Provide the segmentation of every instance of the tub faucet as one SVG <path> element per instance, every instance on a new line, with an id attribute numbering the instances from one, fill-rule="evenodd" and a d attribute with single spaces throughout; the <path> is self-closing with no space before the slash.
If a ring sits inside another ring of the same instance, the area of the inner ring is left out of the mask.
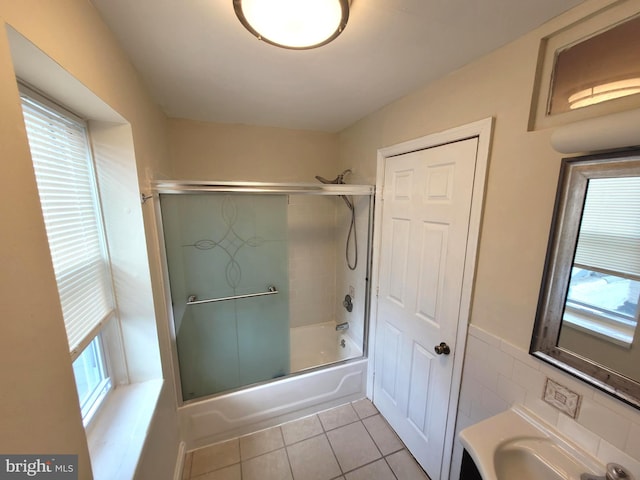
<path id="1" fill-rule="evenodd" d="M 348 322 L 342 322 L 344 323 L 337 324 L 335 328 L 336 331 L 343 331 L 348 329 L 349 327 L 349 326 Z"/>
<path id="2" fill-rule="evenodd" d="M 608 463 L 606 469 L 606 473 L 604 476 L 600 476 L 594 475 L 587 473 L 582 474 L 580 478 L 582 480 L 634 480 L 633 475 L 620 465 L 615 463 Z"/>

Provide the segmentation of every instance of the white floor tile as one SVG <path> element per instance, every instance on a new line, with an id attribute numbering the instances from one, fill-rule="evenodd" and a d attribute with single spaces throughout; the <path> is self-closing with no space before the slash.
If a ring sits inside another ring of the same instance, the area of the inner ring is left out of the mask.
<path id="1" fill-rule="evenodd" d="M 191 468 L 191 477 L 193 477 L 240 462 L 239 442 L 237 438 L 229 441 L 223 442 L 199 449 L 193 452 Z"/>
<path id="2" fill-rule="evenodd" d="M 425 473 L 418 465 L 413 457 L 409 454 L 407 450 L 402 450 L 385 458 L 396 476 L 398 480 L 429 480 Z"/>
<path id="3" fill-rule="evenodd" d="M 307 417 L 294 421 L 283 424 L 281 427 L 284 438 L 285 444 L 288 445 L 301 441 L 323 433 L 323 429 L 319 419 L 315 414 L 314 416 Z"/>
<path id="4" fill-rule="evenodd" d="M 352 403 L 283 424 L 279 426 L 189 452 L 185 456 L 182 480 L 428 480 L 428 478 L 391 428 L 369 400 L 364 399 Z"/>
<path id="5" fill-rule="evenodd" d="M 369 399 L 365 398 L 360 400 L 353 402 L 352 403 L 353 408 L 355 409 L 360 419 L 362 419 L 378 414 L 378 410 L 376 408 Z"/>
<path id="6" fill-rule="evenodd" d="M 352 423 L 360 419 L 351 404 L 347 404 L 319 413 L 318 415 L 325 430 L 327 431 Z"/>
<path id="7" fill-rule="evenodd" d="M 242 480 L 241 469 L 241 464 L 236 464 L 195 477 L 190 477 L 194 480 Z"/>
<path id="8" fill-rule="evenodd" d="M 375 460 L 382 457 L 378 449 L 361 422 L 358 422 L 327 432 L 327 435 L 343 472 L 347 472 L 362 466 Z"/>
<path id="9" fill-rule="evenodd" d="M 284 448 L 256 457 L 246 461 L 242 462 L 242 480 L 292 480 L 292 476 L 286 452 Z"/>
<path id="10" fill-rule="evenodd" d="M 293 475 L 295 480 L 327 480 L 332 479 L 340 475 L 341 471 L 325 435 L 321 435 L 303 441 L 287 447 L 290 462 Z"/>
<path id="11" fill-rule="evenodd" d="M 363 423 L 379 449 L 384 456 L 405 448 L 395 433 L 380 415 L 376 415 L 365 419 L 364 418 Z"/>
<path id="12" fill-rule="evenodd" d="M 346 480 L 396 480 L 396 478 L 384 459 L 382 459 L 346 474 Z"/>
<path id="13" fill-rule="evenodd" d="M 241 460 L 246 460 L 284 447 L 284 443 L 282 433 L 280 427 L 276 427 L 260 431 L 240 438 L 240 446 Z"/>

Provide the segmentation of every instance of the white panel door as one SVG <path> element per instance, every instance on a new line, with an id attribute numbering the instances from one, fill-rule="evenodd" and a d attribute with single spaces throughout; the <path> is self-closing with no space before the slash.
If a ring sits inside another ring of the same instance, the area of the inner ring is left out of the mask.
<path id="1" fill-rule="evenodd" d="M 374 402 L 431 478 L 440 479 L 445 434 L 460 309 L 478 139 L 473 138 L 388 158 L 385 169 L 382 214 L 382 226 L 375 357 Z M 449 346 L 450 354 L 437 354 L 434 347 L 443 342 Z"/>

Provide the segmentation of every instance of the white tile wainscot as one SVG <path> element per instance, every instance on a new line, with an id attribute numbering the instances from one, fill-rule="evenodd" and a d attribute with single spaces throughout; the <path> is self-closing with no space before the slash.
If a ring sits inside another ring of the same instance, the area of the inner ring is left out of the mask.
<path id="1" fill-rule="evenodd" d="M 464 428 L 506 410 L 515 404 L 521 404 L 562 433 L 573 439 L 576 444 L 599 459 L 602 463 L 617 462 L 630 469 L 636 478 L 640 478 L 640 411 L 612 397 L 537 359 L 524 350 L 474 325 L 470 325 L 469 329 L 458 410 L 456 433 L 450 479 L 458 480 L 463 448 L 456 435 Z M 582 404 L 575 420 L 560 412 L 542 400 L 547 377 L 582 396 Z"/>

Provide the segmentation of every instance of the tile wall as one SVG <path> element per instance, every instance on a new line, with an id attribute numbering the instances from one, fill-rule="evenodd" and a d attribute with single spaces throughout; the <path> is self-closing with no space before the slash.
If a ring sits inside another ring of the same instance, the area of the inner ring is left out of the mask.
<path id="1" fill-rule="evenodd" d="M 353 196 L 356 212 L 356 236 L 358 244 L 357 270 L 352 271 L 347 268 L 345 256 L 345 244 L 351 220 L 351 213 L 340 197 L 333 197 L 309 195 L 290 195 L 288 211 L 289 241 L 289 262 L 290 314 L 291 328 L 331 321 L 338 323 L 349 322 L 351 328 L 346 332 L 358 346 L 363 344 L 365 328 L 364 322 L 365 314 L 368 230 L 369 224 L 369 196 Z M 353 312 L 347 312 L 342 306 L 343 297 L 353 289 Z M 355 257 L 354 245 L 350 242 L 350 259 L 353 264 Z"/>
<path id="2" fill-rule="evenodd" d="M 526 351 L 471 324 L 469 331 L 459 405 L 456 433 L 468 426 L 508 409 L 512 404 L 522 404 L 545 421 L 604 463 L 617 462 L 630 469 L 636 478 L 640 478 L 640 411 L 621 402 L 533 357 Z M 582 396 L 580 409 L 575 420 L 546 403 L 542 399 L 547 377 Z M 456 440 L 454 447 L 450 479 L 458 479 L 463 446 Z"/>
<path id="3" fill-rule="evenodd" d="M 289 241 L 290 327 L 297 327 L 334 320 L 337 299 L 335 294 L 336 272 L 336 227 L 335 198 L 311 195 L 290 195 L 288 211 Z"/>

